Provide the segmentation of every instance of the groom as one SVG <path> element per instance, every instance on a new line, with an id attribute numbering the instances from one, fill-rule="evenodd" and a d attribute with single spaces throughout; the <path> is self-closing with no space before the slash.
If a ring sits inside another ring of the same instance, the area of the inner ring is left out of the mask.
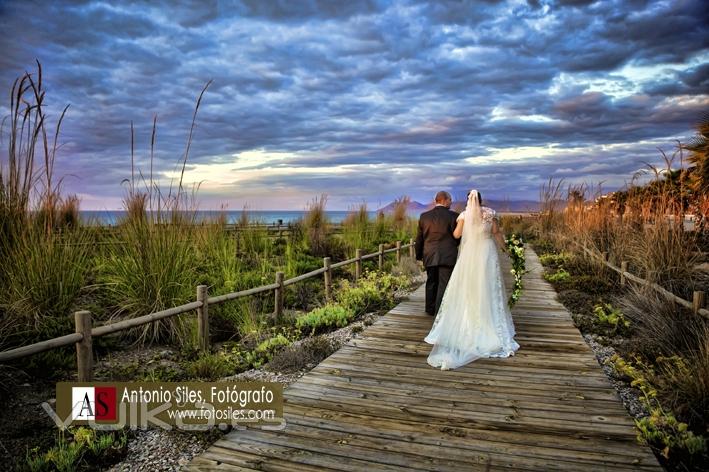
<path id="1" fill-rule="evenodd" d="M 439 191 L 435 197 L 435 208 L 420 215 L 416 243 L 416 259 L 423 261 L 427 274 L 425 301 L 425 307 L 426 313 L 432 316 L 436 315 L 457 258 L 459 240 L 453 236 L 457 223 L 458 214 L 450 209 L 452 201 L 450 194 L 444 191 Z"/>

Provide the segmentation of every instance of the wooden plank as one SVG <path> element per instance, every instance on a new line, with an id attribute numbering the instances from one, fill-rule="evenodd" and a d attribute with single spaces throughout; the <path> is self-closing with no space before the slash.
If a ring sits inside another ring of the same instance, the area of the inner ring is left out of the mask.
<path id="1" fill-rule="evenodd" d="M 525 277 L 525 291 L 513 312 L 520 350 L 507 359 L 481 359 L 453 371 L 434 369 L 425 362 L 432 347 L 423 341 L 434 320 L 423 312 L 423 286 L 408 298 L 284 391 L 285 430 L 270 431 L 251 428 L 230 433 L 189 465 L 189 470 L 209 470 L 220 465 L 261 470 L 444 470 L 661 470 L 649 448 L 636 444 L 634 425 L 587 344 L 583 340 L 565 308 L 559 303 L 552 287 L 541 278 L 541 268 L 534 252 L 529 250 L 527 262 L 530 271 Z M 511 277 L 505 273 L 506 286 L 511 288 Z"/>
<path id="2" fill-rule="evenodd" d="M 473 441 L 462 439 L 456 436 L 435 431 L 431 433 L 416 432 L 414 436 L 396 436 L 396 429 L 389 436 L 381 433 L 387 430 L 367 428 L 367 424 L 346 424 L 347 428 L 333 429 L 328 426 L 340 424 L 335 422 L 322 422 L 318 423 L 298 417 L 289 417 L 288 422 L 292 427 L 278 434 L 287 438 L 292 435 L 310 438 L 314 441 L 330 441 L 398 453 L 405 452 L 412 455 L 436 459 L 443 455 L 447 461 L 436 463 L 436 470 L 447 470 L 451 459 L 455 460 L 452 470 L 469 469 L 481 463 L 470 459 L 481 456 L 487 456 L 492 464 L 500 464 L 505 461 L 508 466 L 522 469 L 569 470 L 582 464 L 590 468 L 597 464 L 616 468 L 628 462 L 628 456 L 621 454 L 603 453 L 596 451 L 576 451 L 558 448 L 544 450 L 537 445 L 527 445 L 510 448 L 511 444 L 506 442 L 495 442 L 482 437 Z M 261 434 L 260 438 L 266 443 L 271 437 Z M 416 448 L 411 447 L 412 438 L 416 441 Z"/>
<path id="3" fill-rule="evenodd" d="M 377 432 L 373 434 L 405 439 L 411 442 L 418 442 L 420 438 L 432 438 L 440 443 L 452 442 L 460 447 L 473 448 L 483 447 L 488 441 L 510 449 L 534 455 L 536 448 L 547 450 L 546 454 L 557 455 L 556 449 L 594 453 L 613 456 L 638 458 L 637 452 L 645 452 L 642 448 L 637 450 L 627 447 L 635 442 L 628 438 L 621 440 L 610 440 L 606 438 L 592 438 L 579 433 L 562 437 L 541 432 L 524 432 L 502 431 L 476 428 L 473 424 L 454 428 L 444 423 L 431 422 L 426 429 L 413 418 L 397 421 L 338 410 L 332 410 L 320 407 L 313 408 L 290 405 L 289 412 L 285 416 L 287 421 L 296 423 L 311 421 L 321 428 L 356 432 L 364 427 Z"/>

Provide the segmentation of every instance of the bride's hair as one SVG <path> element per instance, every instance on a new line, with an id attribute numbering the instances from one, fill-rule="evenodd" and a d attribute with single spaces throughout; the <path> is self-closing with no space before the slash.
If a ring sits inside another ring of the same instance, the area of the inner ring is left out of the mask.
<path id="1" fill-rule="evenodd" d="M 481 207 L 482 205 L 482 199 L 480 191 L 477 191 L 478 202 Z M 473 191 L 469 191 L 466 197 L 466 201 L 469 198 L 470 194 Z"/>

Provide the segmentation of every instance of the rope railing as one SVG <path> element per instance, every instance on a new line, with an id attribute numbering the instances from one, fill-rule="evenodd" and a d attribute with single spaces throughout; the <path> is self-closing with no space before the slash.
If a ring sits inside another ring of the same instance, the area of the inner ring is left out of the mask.
<path id="1" fill-rule="evenodd" d="M 91 313 L 87 311 L 74 312 L 75 324 L 75 333 L 0 352 L 0 363 L 11 361 L 42 352 L 75 344 L 77 352 L 77 361 L 78 381 L 83 382 L 91 381 L 93 368 L 92 338 L 99 337 L 130 329 L 192 311 L 197 311 L 198 341 L 201 350 L 206 351 L 209 347 L 209 306 L 245 297 L 273 291 L 275 299 L 274 317 L 280 321 L 283 311 L 284 288 L 311 278 L 323 275 L 326 297 L 329 301 L 332 296 L 332 271 L 337 268 L 355 264 L 355 281 L 361 277 L 363 261 L 378 258 L 378 269 L 383 271 L 383 256 L 388 253 L 395 252 L 397 263 L 401 261 L 401 251 L 408 247 L 410 256 L 414 257 L 414 242 L 412 238 L 407 245 L 402 245 L 400 240 L 396 242 L 396 247 L 388 250 L 383 249 L 384 245 L 380 243 L 378 252 L 364 255 L 362 249 L 356 249 L 357 257 L 332 264 L 329 257 L 323 258 L 323 267 L 284 281 L 284 272 L 277 272 L 275 283 L 212 297 L 208 297 L 207 286 L 201 285 L 197 287 L 197 300 L 192 302 L 127 320 L 92 327 Z"/>

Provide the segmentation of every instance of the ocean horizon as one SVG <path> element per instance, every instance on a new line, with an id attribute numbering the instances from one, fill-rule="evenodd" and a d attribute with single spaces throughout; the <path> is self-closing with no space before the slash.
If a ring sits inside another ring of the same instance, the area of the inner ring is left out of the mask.
<path id="1" fill-rule="evenodd" d="M 304 210 L 248 210 L 247 214 L 250 222 L 271 225 L 294 223 L 302 218 L 308 211 Z M 120 223 L 127 215 L 126 210 L 82 210 L 78 213 L 83 224 L 101 226 L 114 226 Z M 196 212 L 198 221 L 212 220 L 217 219 L 221 214 L 225 215 L 228 224 L 235 223 L 240 220 L 244 212 L 240 210 L 199 210 Z M 341 223 L 351 211 L 344 210 L 326 211 L 325 214 L 331 223 Z M 368 211 L 370 218 L 376 218 L 377 211 Z"/>

